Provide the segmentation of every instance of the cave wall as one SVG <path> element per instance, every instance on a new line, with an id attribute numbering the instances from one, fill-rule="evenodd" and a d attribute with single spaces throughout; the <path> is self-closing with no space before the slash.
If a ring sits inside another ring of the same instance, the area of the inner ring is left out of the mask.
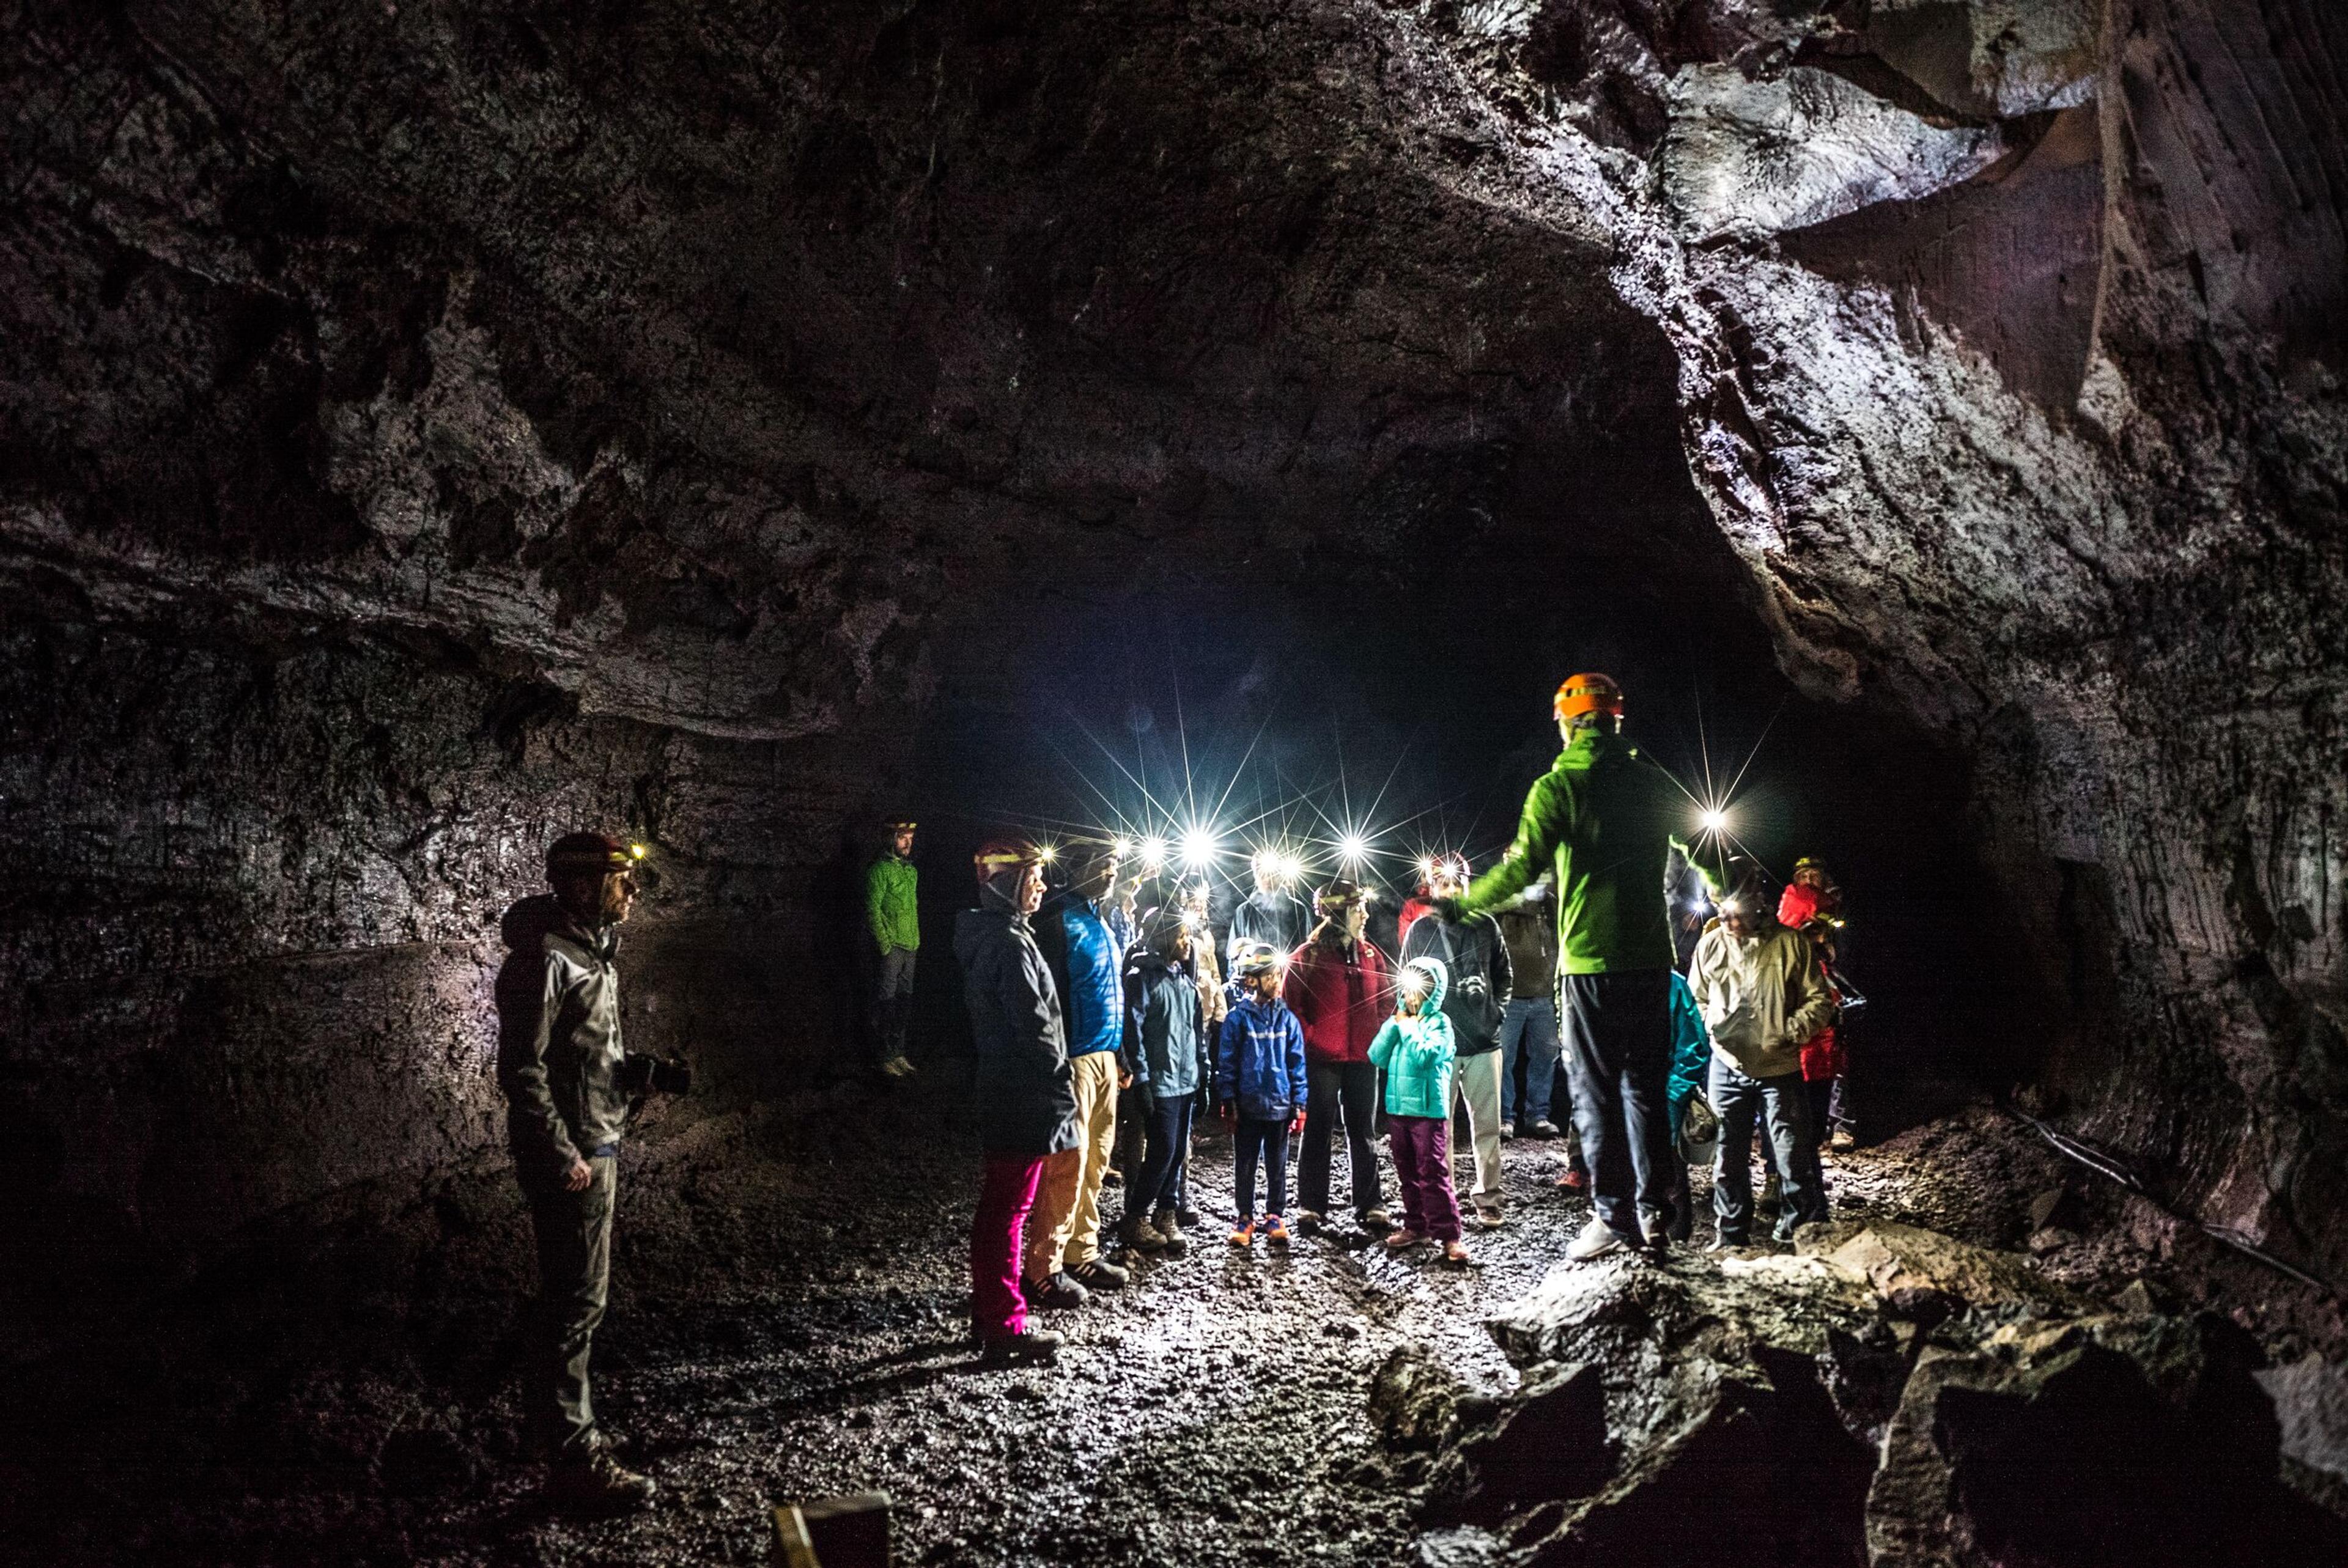
<path id="1" fill-rule="evenodd" d="M 667 972 L 755 997 L 769 963 L 818 958 L 816 888 L 856 815 L 896 797 L 922 704 L 1001 679 L 1035 583 L 1085 604 L 1122 580 L 1266 581 L 1287 592 L 1420 584 L 1462 621 L 1554 599 L 1560 571 L 1627 615 L 1676 596 L 1754 625 L 1814 698 L 1939 737 L 1970 780 L 1982 887 L 1954 915 L 2003 935 L 2003 1049 L 2210 1214 L 2310 1257 L 2348 1258 L 2348 990 L 2333 820 L 2343 805 L 2342 19 L 2316 0 L 1239 0 L 1131 4 L 283 6 L 256 0 L 140 0 L 97 7 L 4 4 L 10 209 L 0 220 L 0 536 L 13 661 L 4 825 L 22 874 L 6 931 L 29 976 L 6 1030 L 9 1102 L 63 1195 L 217 1191 L 222 1224 L 481 1149 L 488 915 L 528 882 L 537 837 L 590 815 L 652 836 L 676 874 L 652 902 L 633 995 L 674 1019 Z M 269 1106 L 345 1106 L 374 1090 L 393 1105 L 364 1139 L 273 1140 Z M 157 1134 L 174 1084 L 237 1084 L 247 1104 L 205 1147 Z"/>

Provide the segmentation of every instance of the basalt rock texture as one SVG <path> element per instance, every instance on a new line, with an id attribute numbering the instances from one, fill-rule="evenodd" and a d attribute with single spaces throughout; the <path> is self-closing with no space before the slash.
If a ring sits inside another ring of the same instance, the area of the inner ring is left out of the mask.
<path id="1" fill-rule="evenodd" d="M 1399 1351 L 1381 1372 L 1370 1399 L 1389 1446 L 1437 1446 L 1424 1518 L 1434 1526 L 1465 1521 L 1509 1542 L 1528 1563 L 1680 1561 L 1733 1537 L 1766 1561 L 1915 1568 L 1983 1568 L 1993 1563 L 2333 1562 L 2348 1543 L 2348 1526 L 2283 1483 L 2283 1429 L 2257 1373 L 2261 1358 L 2251 1337 L 2217 1315 L 2178 1316 L 2122 1295 L 2119 1310 L 2034 1276 L 2027 1261 L 1911 1225 L 1881 1222 L 1806 1228 L 1800 1255 L 1560 1267 L 1487 1324 L 1526 1382 L 1500 1400 L 1443 1381 L 1421 1358 Z M 2306 1452 L 2317 1412 L 2296 1400 L 2293 1443 Z M 2332 1374 L 2311 1361 L 2294 1374 L 2312 1386 Z"/>
<path id="2" fill-rule="evenodd" d="M 1699 603 L 1722 654 L 1775 661 L 1813 701 L 1935 745 L 1969 795 L 1980 862 L 1879 893 L 1886 922 L 1959 919 L 2003 933 L 1993 1077 L 2038 1077 L 2190 1207 L 2320 1267 L 2348 1266 L 2348 951 L 2343 940 L 2344 313 L 2343 15 L 2315 0 L 1231 0 L 805 5 L 136 0 L 98 7 L 9 0 L 0 287 L 0 571 L 10 607 L 0 825 L 13 852 L 0 1148 L 56 1211 L 153 1237 L 217 1229 L 490 1151 L 484 1002 L 493 920 L 550 832 L 592 819 L 646 837 L 664 873 L 629 964 L 646 1043 L 694 1042 L 720 1083 L 788 1085 L 824 1056 L 838 1009 L 784 1001 L 785 978 L 820 959 L 819 888 L 856 816 L 897 799 L 922 713 L 987 711 L 1046 650 L 1022 625 L 1142 584 L 1260 588 L 1391 641 L 1440 610 L 1471 659 L 1653 646 L 1671 606 Z"/>

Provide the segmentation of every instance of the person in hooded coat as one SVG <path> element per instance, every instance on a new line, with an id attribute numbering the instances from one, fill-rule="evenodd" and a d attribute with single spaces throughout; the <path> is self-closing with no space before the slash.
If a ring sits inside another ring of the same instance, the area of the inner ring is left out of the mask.
<path id="1" fill-rule="evenodd" d="M 1304 1032 L 1309 1094 L 1299 1161 L 1298 1226 L 1310 1231 L 1323 1224 L 1330 1200 L 1333 1135 L 1340 1125 L 1345 1132 L 1354 1210 L 1364 1228 L 1383 1232 L 1392 1223 L 1382 1204 L 1374 1132 L 1377 1111 L 1378 1074 L 1367 1050 L 1391 1007 L 1392 985 L 1385 960 L 1364 937 L 1367 896 L 1356 883 L 1340 879 L 1319 891 L 1315 901 L 1321 918 L 1311 938 L 1290 956 L 1283 995 Z"/>
<path id="2" fill-rule="evenodd" d="M 1023 1268 L 1025 1230 L 1049 1161 L 1068 1159 L 1079 1143 L 1077 1111 L 1056 983 L 1035 938 L 1031 919 L 1045 893 L 1042 852 L 1025 840 L 995 839 L 973 856 L 982 906 L 959 916 L 954 938 L 976 1050 L 975 1103 L 984 1170 L 971 1243 L 973 1333 L 989 1362 L 1050 1361 L 1061 1345 L 1060 1336 L 1032 1327 Z"/>

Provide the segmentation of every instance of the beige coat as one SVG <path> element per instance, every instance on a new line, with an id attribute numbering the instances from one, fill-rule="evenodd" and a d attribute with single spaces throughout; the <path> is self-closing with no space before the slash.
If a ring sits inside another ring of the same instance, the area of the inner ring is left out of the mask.
<path id="1" fill-rule="evenodd" d="M 1689 987 L 1704 1016 L 1715 1052 L 1751 1078 L 1772 1078 L 1800 1071 L 1800 1046 L 1834 1020 L 1834 1000 L 1823 979 L 1812 944 L 1798 932 L 1775 925 L 1767 933 L 1741 939 L 1731 935 L 1724 923 L 1706 932 L 1693 953 L 1688 970 Z"/>

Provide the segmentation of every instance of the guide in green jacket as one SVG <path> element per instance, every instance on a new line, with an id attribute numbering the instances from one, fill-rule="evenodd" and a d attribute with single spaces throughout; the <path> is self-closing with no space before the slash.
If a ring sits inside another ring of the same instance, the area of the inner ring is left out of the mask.
<path id="1" fill-rule="evenodd" d="M 1568 1257 L 1585 1261 L 1627 1246 L 1662 1248 L 1671 1227 L 1674 1168 L 1667 1094 L 1672 1047 L 1669 986 L 1674 956 L 1664 895 L 1666 860 L 1675 844 L 1703 870 L 1683 837 L 1694 825 L 1698 807 L 1671 776 L 1622 737 L 1622 692 L 1612 677 L 1590 672 L 1569 678 L 1553 704 L 1565 750 L 1528 794 L 1516 839 L 1501 862 L 1475 882 L 1455 907 L 1465 912 L 1485 911 L 1514 896 L 1546 869 L 1552 873 L 1559 897 L 1560 1011 L 1569 1055 L 1575 1118 L 1598 1214 L 1569 1250 Z"/>
<path id="2" fill-rule="evenodd" d="M 901 1079 L 915 1071 L 905 1052 L 920 935 L 917 901 L 918 873 L 911 857 L 917 823 L 907 819 L 888 824 L 889 846 L 866 873 L 866 924 L 878 952 L 871 1028 L 881 1072 Z"/>

